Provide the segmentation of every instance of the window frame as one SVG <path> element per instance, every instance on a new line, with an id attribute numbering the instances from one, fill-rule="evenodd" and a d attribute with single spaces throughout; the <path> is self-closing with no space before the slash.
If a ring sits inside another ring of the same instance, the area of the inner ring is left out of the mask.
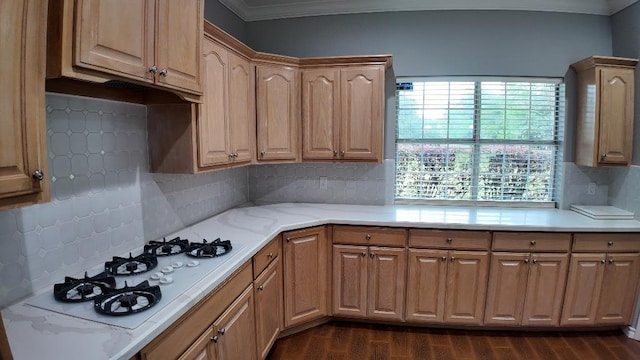
<path id="1" fill-rule="evenodd" d="M 560 78 L 493 76 L 461 77 L 455 76 L 436 76 L 432 77 L 396 77 L 395 142 L 394 155 L 394 204 L 411 204 L 477 206 L 551 208 L 556 207 L 560 196 L 560 183 L 564 141 L 564 79 Z M 482 82 L 504 82 L 549 83 L 555 85 L 555 102 L 553 136 L 551 140 L 543 140 L 481 139 L 481 99 L 482 95 L 481 86 Z M 408 82 L 474 82 L 473 105 L 473 128 L 472 137 L 464 139 L 454 138 L 411 138 L 403 139 L 399 138 L 399 103 L 398 84 Z M 398 168 L 398 144 L 409 144 L 447 145 L 454 144 L 472 146 L 471 177 L 471 199 L 428 199 L 397 198 Z M 484 144 L 506 145 L 547 146 L 555 147 L 554 164 L 551 170 L 549 184 L 551 196 L 551 200 L 547 201 L 503 200 L 478 200 L 480 165 L 480 147 Z"/>

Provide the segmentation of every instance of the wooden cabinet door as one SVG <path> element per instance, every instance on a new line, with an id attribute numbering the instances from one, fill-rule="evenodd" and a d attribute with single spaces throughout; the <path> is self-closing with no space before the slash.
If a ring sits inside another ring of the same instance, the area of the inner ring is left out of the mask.
<path id="1" fill-rule="evenodd" d="M 215 336 L 215 332 L 212 326 L 207 329 L 177 360 L 217 360 L 215 349 L 212 345 L 212 340 Z"/>
<path id="2" fill-rule="evenodd" d="M 571 257 L 562 313 L 561 325 L 590 325 L 594 324 L 598 305 L 598 301 L 601 290 L 605 266 L 605 254 L 587 254 L 573 253 Z"/>
<path id="3" fill-rule="evenodd" d="M 76 4 L 76 15 L 77 19 L 75 32 L 76 42 L 74 65 L 88 68 L 148 82 L 154 82 L 154 75 L 148 71 L 154 65 L 155 51 L 155 0 L 78 0 Z"/>
<path id="4" fill-rule="evenodd" d="M 486 301 L 486 306 L 484 322 L 487 324 L 502 324 L 516 326 L 521 324 L 529 268 L 530 255 L 527 253 L 492 253 L 491 260 Z"/>
<path id="5" fill-rule="evenodd" d="M 597 70 L 598 77 L 600 111 L 599 116 L 598 157 L 600 164 L 621 165 L 630 164 L 632 151 L 634 108 L 634 71 L 628 69 L 602 68 Z"/>
<path id="6" fill-rule="evenodd" d="M 631 317 L 636 300 L 638 281 L 640 266 L 640 255 L 636 253 L 632 254 L 609 254 L 607 257 L 596 315 L 596 324 L 627 325 L 632 321 Z"/>
<path id="7" fill-rule="evenodd" d="M 444 250 L 425 250 L 409 249 L 408 256 L 407 294 L 406 305 L 406 321 L 414 321 L 436 323 L 442 323 L 444 320 L 444 312 L 447 270 L 448 251 Z"/>
<path id="8" fill-rule="evenodd" d="M 228 86 L 228 71 L 229 67 L 228 50 L 206 38 L 203 45 L 204 72 L 203 101 L 200 107 L 197 132 L 198 140 L 198 166 L 203 167 L 225 164 L 229 161 L 229 134 L 228 101 L 229 97 Z"/>
<path id="9" fill-rule="evenodd" d="M 214 323 L 215 337 L 216 359 L 221 360 L 255 360 L 257 355 L 256 350 L 255 325 L 254 310 L 253 285 L 250 285 Z"/>
<path id="10" fill-rule="evenodd" d="M 333 314 L 354 317 L 367 317 L 367 276 L 368 248 L 364 246 L 340 245 L 333 245 Z"/>
<path id="11" fill-rule="evenodd" d="M 302 107 L 303 159 L 332 159 L 337 157 L 339 149 L 340 103 L 340 70 L 335 68 L 326 69 L 305 69 L 302 73 Z"/>
<path id="12" fill-rule="evenodd" d="M 47 164 L 44 81 L 45 71 L 45 57 L 47 2 L 34 0 L 26 1 L 0 1 L 0 38 L 2 38 L 2 51 L 0 51 L 0 76 L 4 85 L 0 87 L 0 154 L 0 208 L 49 200 Z M 37 170 L 43 174 L 43 181 L 35 181 L 32 176 Z"/>
<path id="13" fill-rule="evenodd" d="M 282 308 L 282 303 L 281 299 L 282 287 L 281 258 L 277 257 L 254 282 L 255 288 L 256 333 L 257 345 L 257 353 L 258 359 L 265 359 L 281 330 Z"/>
<path id="14" fill-rule="evenodd" d="M 228 104 L 230 149 L 232 156 L 234 162 L 249 162 L 254 158 L 255 150 L 255 78 L 253 65 L 247 60 L 229 52 L 229 61 Z"/>
<path id="15" fill-rule="evenodd" d="M 483 319 L 483 312 L 484 308 L 487 283 L 488 265 L 488 253 L 475 251 L 450 251 L 449 262 L 447 272 L 447 280 L 445 306 L 445 322 L 456 324 L 481 324 Z"/>
<path id="16" fill-rule="evenodd" d="M 325 316 L 327 312 L 327 273 L 327 236 L 325 227 L 317 227 L 296 231 L 283 233 L 284 242 L 283 246 L 284 258 L 284 297 L 285 301 L 284 308 L 284 324 L 286 328 Z"/>
<path id="17" fill-rule="evenodd" d="M 368 268 L 368 293 L 367 316 L 371 319 L 384 319 L 402 321 L 404 316 L 404 300 L 406 277 L 406 250 L 402 249 L 375 247 L 370 247 L 369 251 L 370 257 Z"/>
<path id="18" fill-rule="evenodd" d="M 340 150 L 339 157 L 345 159 L 382 160 L 383 127 L 384 115 L 384 68 L 380 66 L 348 68 L 341 70 L 341 96 L 342 102 L 341 111 Z"/>
<path id="19" fill-rule="evenodd" d="M 523 314 L 522 319 L 522 325 L 529 326 L 558 326 L 562 309 L 562 300 L 566 283 L 568 263 L 568 254 L 532 254 L 529 266 L 529 272 L 525 297 Z"/>
<path id="20" fill-rule="evenodd" d="M 299 89 L 297 69 L 286 67 L 264 66 L 260 65 L 256 67 L 257 89 L 257 122 L 258 160 L 299 160 Z"/>
<path id="21" fill-rule="evenodd" d="M 156 78 L 158 83 L 180 90 L 186 90 L 194 92 L 200 92 L 201 66 L 204 20 L 204 4 L 202 0 L 157 0 L 157 8 L 155 42 L 156 46 L 155 61 L 158 71 Z M 153 27 L 148 27 L 146 32 L 153 33 Z M 121 37 L 126 38 L 128 33 L 124 32 Z"/>

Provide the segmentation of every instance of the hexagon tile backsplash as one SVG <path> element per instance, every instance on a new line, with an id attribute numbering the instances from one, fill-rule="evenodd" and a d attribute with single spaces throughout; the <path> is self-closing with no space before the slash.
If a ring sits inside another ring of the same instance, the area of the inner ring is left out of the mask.
<path id="1" fill-rule="evenodd" d="M 146 107 L 141 105 L 54 94 L 46 94 L 48 153 L 52 200 L 48 203 L 0 212 L 0 304 L 2 308 L 38 290 L 62 281 L 65 275 L 76 275 L 109 259 L 115 255 L 124 255 L 129 251 L 142 245 L 146 242 L 248 201 L 247 169 L 235 169 L 200 175 L 180 175 L 150 174 L 147 154 Z"/>

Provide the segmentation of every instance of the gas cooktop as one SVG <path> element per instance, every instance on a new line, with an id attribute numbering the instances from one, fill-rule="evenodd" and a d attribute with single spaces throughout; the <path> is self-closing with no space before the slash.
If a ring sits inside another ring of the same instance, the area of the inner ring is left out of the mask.
<path id="1" fill-rule="evenodd" d="M 151 241 L 144 248 L 121 257 L 115 257 L 100 267 L 88 271 L 77 277 L 65 277 L 64 282 L 55 285 L 54 290 L 37 295 L 25 302 L 29 305 L 84 319 L 130 329 L 134 329 L 159 312 L 168 304 L 175 300 L 207 275 L 223 266 L 244 248 L 244 244 L 217 239 L 212 241 L 192 237 L 191 242 L 181 238 L 173 238 L 169 240 Z"/>

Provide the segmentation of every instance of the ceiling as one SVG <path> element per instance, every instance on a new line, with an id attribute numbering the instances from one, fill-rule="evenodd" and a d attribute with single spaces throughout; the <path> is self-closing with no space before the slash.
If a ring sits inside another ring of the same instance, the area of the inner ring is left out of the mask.
<path id="1" fill-rule="evenodd" d="M 245 21 L 251 21 L 310 16 L 358 13 L 405 11 L 438 10 L 512 10 L 543 11 L 602 15 L 611 15 L 638 1 L 639 0 L 218 0 Z"/>

